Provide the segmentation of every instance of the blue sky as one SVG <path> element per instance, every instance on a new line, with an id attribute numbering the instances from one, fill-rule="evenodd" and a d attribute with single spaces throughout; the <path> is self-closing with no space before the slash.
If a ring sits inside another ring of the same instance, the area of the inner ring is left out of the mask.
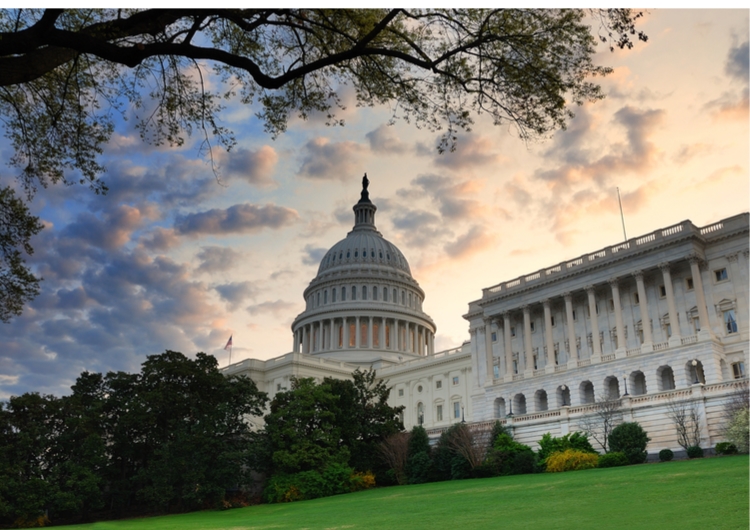
<path id="1" fill-rule="evenodd" d="M 109 194 L 100 197 L 80 186 L 52 186 L 40 192 L 31 206 L 47 226 L 34 241 L 35 254 L 28 260 L 43 277 L 42 294 L 9 324 L 0 324 L 0 399 L 30 391 L 64 395 L 81 371 L 137 370 L 146 356 L 172 349 L 191 355 L 202 350 L 228 362 L 223 346 L 234 335 L 233 360 L 276 357 L 292 349 L 291 321 L 303 308 L 302 291 L 317 272 L 318 259 L 350 229 L 363 173 L 367 172 L 379 230 L 402 250 L 426 295 L 424 307 L 438 325 L 436 348 L 451 348 L 468 339 L 468 326 L 461 316 L 486 287 L 606 246 L 623 239 L 615 188 L 620 188 L 629 238 L 688 219 L 701 226 L 748 210 L 748 10 L 652 10 L 642 24 L 650 39 L 628 51 L 599 50 L 597 61 L 616 70 L 601 82 L 607 99 L 578 109 L 568 129 L 540 142 L 524 144 L 510 127 L 496 127 L 480 118 L 470 134 L 461 135 L 456 153 L 437 154 L 437 135 L 400 122 L 390 127 L 387 108 L 357 108 L 351 92 L 342 89 L 344 127 L 327 127 L 322 116 L 291 120 L 288 131 L 274 141 L 264 133 L 253 109 L 231 100 L 221 119 L 236 132 L 238 143 L 232 153 L 214 152 L 220 170 L 217 178 L 194 137 L 179 149 L 142 144 L 130 121 L 121 123 L 103 157 Z M 1 141 L 2 159 L 9 159 L 8 143 Z M 15 171 L 5 166 L 0 173 L 5 180 Z"/>

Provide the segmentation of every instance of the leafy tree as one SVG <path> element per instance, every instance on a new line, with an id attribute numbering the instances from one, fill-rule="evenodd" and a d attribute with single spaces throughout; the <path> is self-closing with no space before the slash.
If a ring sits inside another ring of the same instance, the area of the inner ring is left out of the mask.
<path id="1" fill-rule="evenodd" d="M 391 407 L 388 403 L 390 392 L 386 381 L 377 381 L 376 372 L 372 369 L 364 371 L 357 369 L 352 374 L 352 380 L 325 378 L 324 382 L 338 398 L 335 407 L 335 424 L 339 431 L 342 446 L 348 447 L 350 455 L 349 465 L 359 471 L 386 472 L 378 456 L 378 446 L 388 437 L 403 430 L 403 426 L 399 414 L 404 407 Z"/>
<path id="2" fill-rule="evenodd" d="M 747 454 L 750 449 L 750 430 L 749 426 L 750 412 L 750 390 L 746 384 L 737 391 L 731 395 L 724 405 L 723 415 L 726 422 L 725 424 L 724 433 L 728 440 L 734 444 L 739 452 Z"/>
<path id="3" fill-rule="evenodd" d="M 611 452 L 618 452 L 623 453 L 631 464 L 639 464 L 645 462 L 647 457 L 646 447 L 650 439 L 644 429 L 636 422 L 624 422 L 613 429 L 609 437 L 609 444 Z"/>
<path id="4" fill-rule="evenodd" d="M 194 130 L 200 131 L 209 154 L 214 143 L 231 149 L 235 137 L 218 122 L 222 98 L 237 96 L 244 104 L 260 103 L 258 117 L 273 136 L 285 131 L 290 114 L 307 118 L 312 112 L 324 112 L 330 124 L 344 125 L 335 112 L 343 106 L 338 92 L 343 85 L 353 86 L 359 106 L 390 104 L 394 119 L 404 119 L 429 130 L 442 131 L 439 150 L 454 149 L 458 131 L 470 129 L 476 114 L 488 114 L 496 125 L 513 123 L 522 138 L 539 138 L 564 125 L 572 115 L 571 106 L 603 98 L 600 88 L 591 77 L 610 73 L 612 69 L 593 65 L 597 37 L 611 47 L 632 47 L 634 37 L 647 40 L 634 26 L 641 14 L 624 8 L 596 11 L 573 10 L 475 9 L 447 10 L 419 9 L 250 9 L 244 10 L 194 9 L 14 9 L 0 11 L 0 116 L 14 151 L 9 164 L 20 169 L 20 181 L 29 201 L 38 187 L 53 182 L 85 182 L 97 192 L 106 192 L 99 156 L 114 132 L 116 118 L 134 107 L 138 129 L 144 141 L 181 145 Z M 0 270 L 0 276 L 9 274 L 22 289 L 7 305 L 13 315 L 35 292 L 36 280 L 24 267 Z M 223 82 L 215 93 L 207 89 L 208 66 Z M 37 221 L 25 211 L 19 224 L 30 227 Z M 11 241 L 11 247 L 23 248 L 26 240 L 20 235 Z M 593 35 L 588 15 L 592 16 L 597 35 Z M 8 186 L 0 200 L 8 202 Z"/>
<path id="5" fill-rule="evenodd" d="M 417 425 L 412 428 L 408 443 L 408 457 L 406 467 L 406 473 L 409 484 L 418 484 L 428 482 L 430 479 L 432 464 L 430 456 L 431 449 L 429 443 L 429 439 L 426 430 L 421 426 Z"/>
<path id="6" fill-rule="evenodd" d="M 539 442 L 539 449 L 537 453 L 540 465 L 544 466 L 549 456 L 556 452 L 560 452 L 571 449 L 587 453 L 596 453 L 585 434 L 576 431 L 565 435 L 561 437 L 554 437 L 549 433 L 545 433 Z"/>
<path id="7" fill-rule="evenodd" d="M 536 471 L 536 456 L 532 449 L 528 446 L 517 442 L 508 434 L 499 434 L 495 440 L 492 450 L 489 452 L 485 466 L 490 470 L 492 475 L 508 475 L 532 473 Z"/>

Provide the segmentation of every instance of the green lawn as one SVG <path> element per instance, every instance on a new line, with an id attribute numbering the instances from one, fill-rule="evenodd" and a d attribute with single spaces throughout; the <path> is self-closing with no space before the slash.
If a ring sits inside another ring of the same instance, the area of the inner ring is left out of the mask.
<path id="1" fill-rule="evenodd" d="M 162 530 L 216 529 L 227 530 L 264 529 L 411 529 L 415 528 L 465 530 L 486 529 L 667 529 L 748 529 L 749 495 L 748 456 L 734 456 L 584 471 L 444 482 L 422 485 L 385 488 L 309 501 L 286 504 L 264 505 L 226 511 L 215 511 L 74 526 L 66 528 Z"/>

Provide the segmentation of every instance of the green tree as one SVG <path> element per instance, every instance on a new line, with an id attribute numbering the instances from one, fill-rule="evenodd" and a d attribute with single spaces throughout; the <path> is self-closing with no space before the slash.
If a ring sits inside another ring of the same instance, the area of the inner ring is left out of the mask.
<path id="1" fill-rule="evenodd" d="M 539 449 L 537 454 L 540 465 L 544 466 L 548 457 L 555 452 L 560 452 L 571 449 L 587 453 L 597 453 L 593 448 L 590 443 L 587 435 L 576 431 L 565 435 L 561 437 L 553 437 L 549 432 L 544 434 L 539 442 Z"/>
<path id="2" fill-rule="evenodd" d="M 425 429 L 421 426 L 417 425 L 412 428 L 408 442 L 406 473 L 409 484 L 418 484 L 427 482 L 430 480 L 432 464 L 431 457 L 431 450 L 429 442 L 429 438 Z"/>
<path id="3" fill-rule="evenodd" d="M 219 124 L 222 98 L 237 95 L 244 104 L 260 103 L 258 117 L 273 136 L 285 131 L 290 114 L 306 118 L 316 111 L 326 115 L 329 124 L 344 125 L 335 112 L 343 106 L 338 93 L 344 85 L 353 86 L 359 106 L 391 105 L 393 116 L 441 133 L 440 150 L 455 148 L 458 131 L 470 129 L 476 114 L 488 114 L 496 125 L 514 124 L 521 138 L 542 137 L 564 125 L 573 114 L 570 107 L 604 97 L 592 77 L 609 74 L 612 70 L 592 63 L 597 38 L 611 46 L 632 47 L 634 36 L 647 40 L 634 26 L 641 14 L 628 9 L 586 10 L 466 9 L 453 10 L 413 9 L 234 9 L 78 9 L 9 9 L 0 11 L 0 116 L 14 152 L 8 163 L 20 170 L 19 179 L 29 201 L 38 187 L 53 182 L 85 182 L 97 192 L 106 192 L 99 156 L 114 132 L 116 118 L 134 107 L 142 139 L 158 144 L 180 145 L 195 129 L 204 137 L 203 147 L 235 145 L 232 133 Z M 13 267 L 2 269 L 24 287 L 8 305 L 12 313 L 35 293 L 35 278 Z M 223 81 L 214 93 L 207 88 L 207 66 Z M 20 224 L 32 226 L 36 220 L 26 212 Z M 10 242 L 17 249 L 24 247 L 23 236 Z"/>
<path id="4" fill-rule="evenodd" d="M 636 422 L 624 422 L 613 429 L 609 437 L 609 446 L 611 452 L 619 452 L 623 453 L 631 464 L 639 464 L 645 462 L 647 457 L 646 447 L 650 439 L 647 435 L 646 431 Z"/>

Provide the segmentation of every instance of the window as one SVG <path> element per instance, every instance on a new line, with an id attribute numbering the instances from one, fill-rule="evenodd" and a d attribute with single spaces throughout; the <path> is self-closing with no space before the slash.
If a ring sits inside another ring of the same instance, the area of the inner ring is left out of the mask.
<path id="1" fill-rule="evenodd" d="M 373 300 L 378 300 L 378 290 L 377 286 L 373 286 L 372 293 L 373 291 Z"/>
<path id="2" fill-rule="evenodd" d="M 737 333 L 738 330 L 734 310 L 730 309 L 723 312 L 723 317 L 725 325 L 725 329 L 727 334 Z"/>
<path id="3" fill-rule="evenodd" d="M 326 289 L 324 292 L 324 304 L 327 304 L 328 302 L 328 292 Z"/>
<path id="4" fill-rule="evenodd" d="M 666 296 L 666 289 L 665 285 L 661 285 L 659 288 L 659 294 L 660 298 L 665 298 Z"/>
<path id="5" fill-rule="evenodd" d="M 388 301 L 388 289 L 384 287 L 383 290 L 383 301 Z"/>
<path id="6" fill-rule="evenodd" d="M 518 362 L 517 360 L 513 360 L 512 364 L 513 366 L 513 374 L 518 374 Z"/>
<path id="7" fill-rule="evenodd" d="M 356 300 L 356 287 L 354 286 L 352 286 L 351 291 L 352 295 L 351 299 L 354 300 Z"/>
<path id="8" fill-rule="evenodd" d="M 393 294 L 392 299 L 393 302 L 396 303 L 397 303 L 398 299 L 397 298 L 397 290 L 395 289 L 393 289 L 392 294 Z"/>
<path id="9" fill-rule="evenodd" d="M 316 298 L 316 307 L 320 305 L 320 292 L 318 292 Z"/>
<path id="10" fill-rule="evenodd" d="M 453 403 L 454 413 L 454 418 L 459 419 L 457 418 L 461 418 L 460 402 L 455 402 Z"/>
<path id="11" fill-rule="evenodd" d="M 743 362 L 737 362 L 732 364 L 733 374 L 735 379 L 739 379 L 745 377 L 745 373 L 744 364 Z"/>
<path id="12" fill-rule="evenodd" d="M 436 410 L 436 418 L 438 422 L 442 421 L 443 419 L 443 406 L 441 405 L 437 405 Z"/>
<path id="13" fill-rule="evenodd" d="M 636 292 L 637 293 L 633 293 L 633 301 L 635 305 L 638 305 L 640 301 L 639 298 L 639 294 Z"/>
<path id="14" fill-rule="evenodd" d="M 614 301 L 615 300 L 611 299 L 609 301 L 609 307 L 610 311 L 614 311 L 615 310 L 615 306 Z"/>
<path id="15" fill-rule="evenodd" d="M 402 289 L 401 294 L 401 305 L 406 305 L 406 296 L 404 291 Z"/>
<path id="16" fill-rule="evenodd" d="M 515 326 L 511 326 L 510 329 L 511 337 L 515 337 L 516 335 L 516 330 Z"/>
<path id="17" fill-rule="evenodd" d="M 687 277 L 685 281 L 686 283 L 686 290 L 690 291 L 694 289 L 694 286 L 692 277 L 688 278 Z"/>
<path id="18" fill-rule="evenodd" d="M 398 391 L 398 395 L 399 397 L 403 397 L 404 395 L 404 391 L 403 389 L 399 389 Z"/>
<path id="19" fill-rule="evenodd" d="M 595 304 L 595 311 L 597 315 L 598 315 L 600 311 L 599 310 L 599 306 L 598 302 L 596 303 Z"/>
<path id="20" fill-rule="evenodd" d="M 436 383 L 436 387 L 437 389 L 441 389 L 442 387 L 442 382 L 441 380 L 437 380 Z"/>
<path id="21" fill-rule="evenodd" d="M 282 388 L 280 383 L 277 383 L 277 389 L 276 387 L 277 392 L 282 390 L 280 389 Z"/>
<path id="22" fill-rule="evenodd" d="M 362 286 L 362 300 L 367 300 L 367 288 L 366 286 Z"/>
<path id="23" fill-rule="evenodd" d="M 534 321 L 531 321 L 530 324 L 530 328 L 531 332 L 535 332 L 535 325 Z"/>
<path id="24" fill-rule="evenodd" d="M 533 364 L 534 370 L 538 370 L 538 362 L 537 357 L 535 354 L 533 357 Z"/>
<path id="25" fill-rule="evenodd" d="M 454 376 L 452 379 L 452 384 L 455 386 L 459 384 L 459 378 L 458 376 Z"/>
<path id="26" fill-rule="evenodd" d="M 418 393 L 421 393 L 423 389 L 422 385 L 418 385 L 417 390 Z"/>
<path id="27" fill-rule="evenodd" d="M 497 340 L 497 334 L 496 332 L 492 332 L 491 334 L 491 338 L 492 342 L 496 342 Z"/>
<path id="28" fill-rule="evenodd" d="M 552 327 L 556 326 L 556 321 L 554 315 L 552 315 L 551 318 L 551 325 Z"/>
<path id="29" fill-rule="evenodd" d="M 332 302 L 336 303 L 336 288 L 333 288 L 332 291 Z"/>
<path id="30" fill-rule="evenodd" d="M 494 367 L 493 365 L 493 370 L 494 378 L 497 379 L 500 377 L 499 368 L 499 366 L 495 365 Z"/>
<path id="31" fill-rule="evenodd" d="M 720 282 L 723 281 L 728 280 L 728 276 L 726 268 L 721 268 L 723 269 L 715 270 L 714 272 L 716 280 L 716 282 Z"/>
<path id="32" fill-rule="evenodd" d="M 577 321 L 577 314 L 576 310 L 573 310 L 572 312 L 574 322 L 575 321 Z"/>

